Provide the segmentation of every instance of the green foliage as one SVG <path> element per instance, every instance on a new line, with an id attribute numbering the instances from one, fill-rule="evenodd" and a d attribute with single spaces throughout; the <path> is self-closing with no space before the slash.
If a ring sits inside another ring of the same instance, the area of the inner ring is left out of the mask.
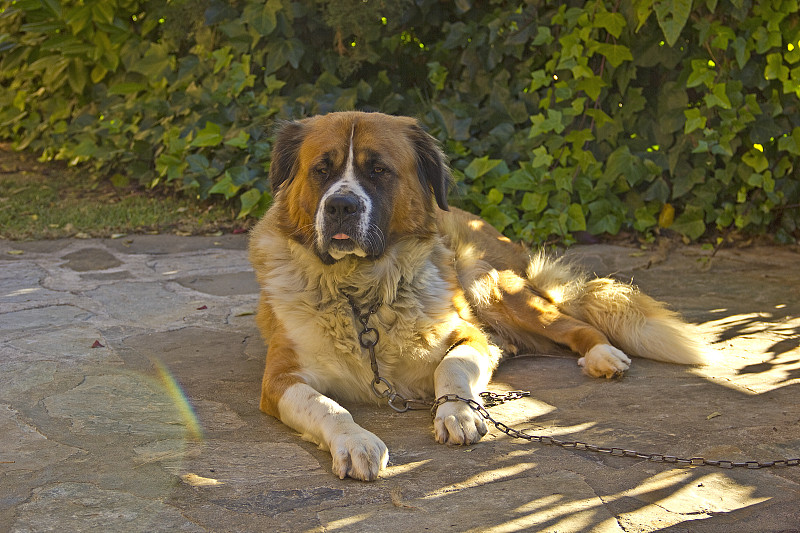
<path id="1" fill-rule="evenodd" d="M 511 237 L 540 242 L 555 238 L 570 241 L 574 232 L 599 234 L 633 230 L 646 235 L 667 227 L 695 240 L 717 230 L 771 232 L 786 243 L 798 238 L 800 192 L 796 164 L 800 151 L 800 23 L 797 0 L 644 0 L 536 2 L 405 0 L 390 2 L 355 0 L 65 0 L 17 0 L 0 9 L 0 135 L 47 158 L 83 163 L 152 187 L 176 188 L 197 196 L 239 199 L 239 217 L 260 215 L 270 203 L 266 177 L 274 121 L 347 108 L 417 115 L 444 144 L 458 180 L 453 202 L 480 214 Z"/>

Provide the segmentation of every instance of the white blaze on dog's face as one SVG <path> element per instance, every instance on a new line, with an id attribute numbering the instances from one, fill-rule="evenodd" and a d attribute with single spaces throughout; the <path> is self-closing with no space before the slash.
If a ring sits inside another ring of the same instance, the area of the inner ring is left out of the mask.
<path id="1" fill-rule="evenodd" d="M 284 211 L 280 221 L 287 235 L 315 249 L 323 262 L 332 263 L 348 256 L 378 258 L 395 239 L 409 235 L 421 236 L 434 233 L 433 214 L 436 204 L 447 210 L 446 196 L 449 174 L 442 154 L 434 140 L 421 129 L 413 119 L 358 112 L 350 112 L 315 117 L 286 125 L 279 133 L 273 152 L 270 176 L 276 206 Z"/>
<path id="2" fill-rule="evenodd" d="M 383 239 L 382 229 L 376 225 L 371 225 L 373 214 L 373 201 L 358 181 L 354 160 L 353 130 L 351 134 L 343 173 L 340 178 L 331 184 L 322 196 L 318 204 L 315 220 L 318 250 L 323 253 L 327 252 L 336 261 L 350 253 L 362 257 L 373 255 L 366 250 L 378 250 Z M 376 170 L 382 171 L 382 168 L 375 168 L 371 171 L 377 174 Z"/>

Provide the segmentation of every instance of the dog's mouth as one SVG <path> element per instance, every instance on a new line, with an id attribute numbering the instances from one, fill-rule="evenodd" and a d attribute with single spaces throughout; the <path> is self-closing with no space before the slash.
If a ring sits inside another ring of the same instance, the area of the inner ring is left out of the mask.
<path id="1" fill-rule="evenodd" d="M 338 229 L 328 233 L 329 237 L 324 237 L 319 244 L 320 255 L 326 260 L 328 256 L 332 261 L 337 261 L 349 255 L 364 257 L 368 255 L 355 232 Z"/>
<path id="2" fill-rule="evenodd" d="M 355 253 L 359 255 L 357 251 L 361 249 L 356 240 L 347 233 L 341 232 L 333 234 L 327 244 L 328 250 L 332 255 L 337 252 L 344 253 Z"/>

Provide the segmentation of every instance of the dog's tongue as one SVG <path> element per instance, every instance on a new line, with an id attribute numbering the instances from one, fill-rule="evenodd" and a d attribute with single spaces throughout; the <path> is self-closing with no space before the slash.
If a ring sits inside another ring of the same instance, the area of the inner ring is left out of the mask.
<path id="1" fill-rule="evenodd" d="M 337 233 L 339 234 L 335 234 L 332 238 L 336 240 L 345 240 L 350 239 L 349 235 L 342 233 Z"/>

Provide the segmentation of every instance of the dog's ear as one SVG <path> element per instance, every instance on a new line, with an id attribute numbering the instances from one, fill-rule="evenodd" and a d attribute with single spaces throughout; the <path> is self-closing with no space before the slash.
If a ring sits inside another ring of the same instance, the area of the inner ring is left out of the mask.
<path id="1" fill-rule="evenodd" d="M 417 162 L 417 171 L 419 179 L 424 189 L 432 192 L 439 207 L 444 210 L 449 210 L 447 196 L 452 179 L 446 158 L 437 141 L 418 125 L 413 125 L 411 129 L 410 137 L 415 147 Z"/>
<path id="2" fill-rule="evenodd" d="M 291 180 L 297 171 L 299 149 L 306 135 L 306 127 L 300 122 L 287 122 L 280 125 L 272 151 L 272 157 L 269 172 L 269 179 L 273 196 L 275 195 L 284 183 Z"/>

